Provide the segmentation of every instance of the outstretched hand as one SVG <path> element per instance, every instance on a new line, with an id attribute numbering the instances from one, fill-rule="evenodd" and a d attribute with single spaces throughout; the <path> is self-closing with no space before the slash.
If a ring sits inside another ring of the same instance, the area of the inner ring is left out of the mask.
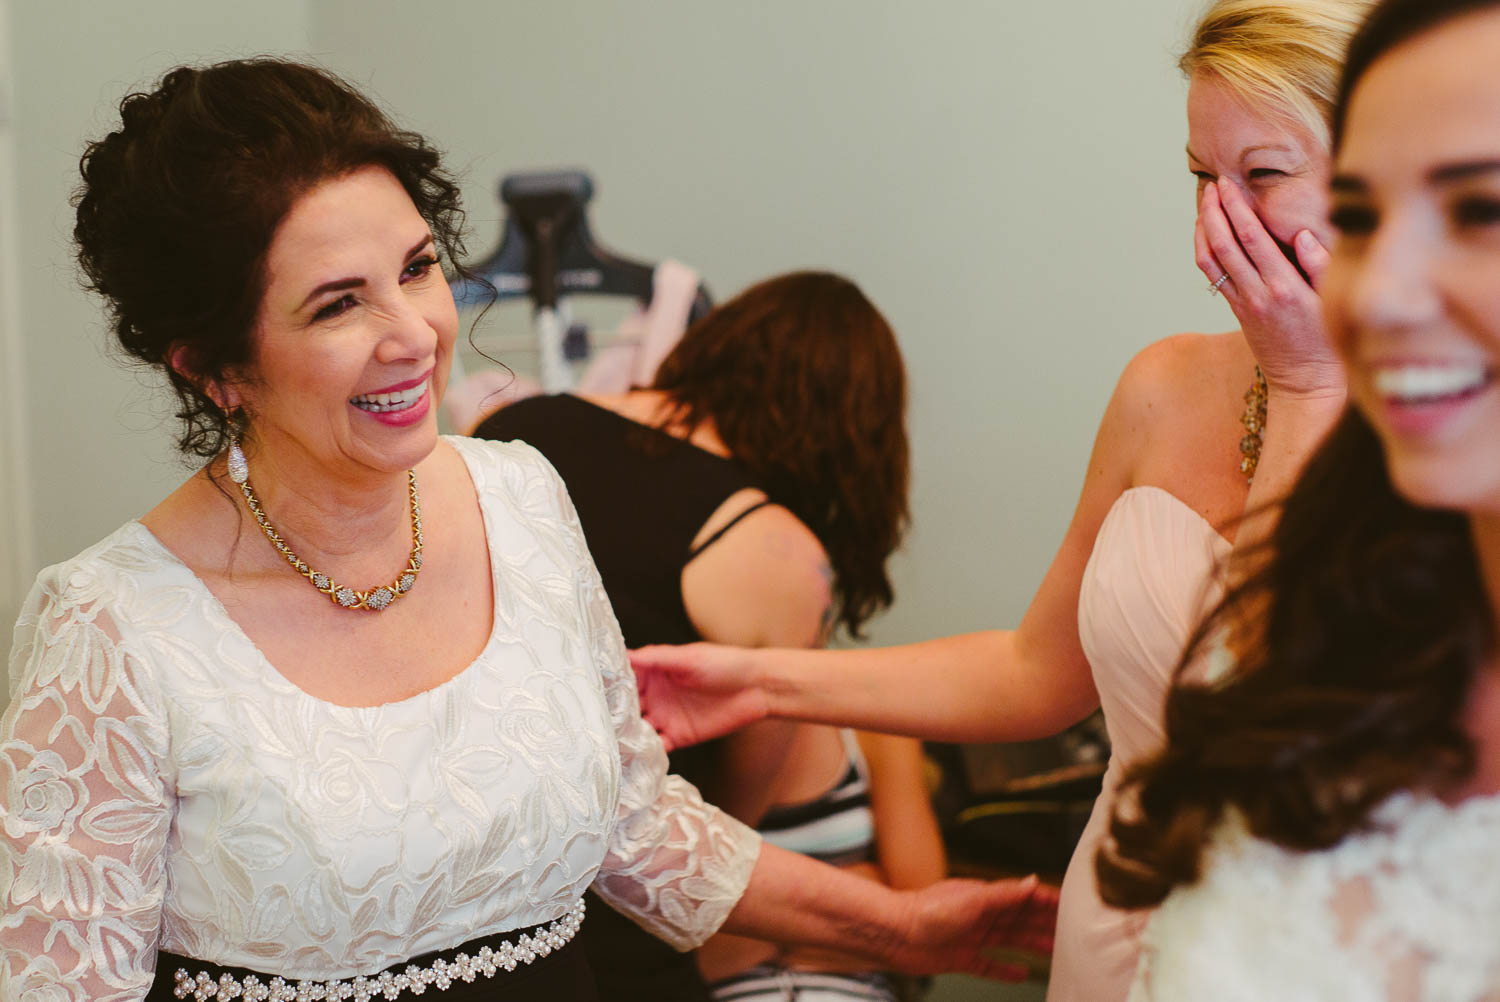
<path id="1" fill-rule="evenodd" d="M 888 959 L 894 969 L 915 974 L 959 971 L 1007 981 L 1019 981 L 1029 977 L 1029 967 L 1014 954 L 1050 955 L 1052 949 L 1058 902 L 1058 890 L 1034 877 L 986 882 L 952 878 L 910 893 L 913 903 L 911 930 Z"/>
<path id="2" fill-rule="evenodd" d="M 745 649 L 704 643 L 680 646 L 652 645 L 630 652 L 630 659 L 636 674 L 643 716 L 658 731 L 668 751 L 722 736 L 769 716 L 765 693 L 751 681 L 751 653 Z"/>
<path id="3" fill-rule="evenodd" d="M 1302 230 L 1293 237 L 1294 266 L 1233 180 L 1222 179 L 1206 188 L 1201 198 L 1195 231 L 1196 262 L 1211 283 L 1228 276 L 1219 288 L 1235 314 L 1269 385 L 1284 392 L 1314 395 L 1343 384 L 1343 368 L 1324 335 L 1321 304 L 1315 290 L 1329 261 L 1329 254 L 1311 230 Z"/>

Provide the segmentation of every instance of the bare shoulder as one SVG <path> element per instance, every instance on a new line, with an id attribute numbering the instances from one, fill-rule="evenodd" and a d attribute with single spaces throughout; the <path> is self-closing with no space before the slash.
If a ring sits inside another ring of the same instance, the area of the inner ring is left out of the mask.
<path id="1" fill-rule="evenodd" d="M 1179 334 L 1146 347 L 1128 366 L 1116 394 L 1126 402 L 1121 409 L 1136 414 L 1138 448 L 1133 457 L 1132 483 L 1157 486 L 1174 495 L 1214 525 L 1225 525 L 1243 509 L 1246 487 L 1238 469 L 1245 393 L 1254 380 L 1255 360 L 1242 335 L 1237 331 L 1224 334 Z"/>
<path id="2" fill-rule="evenodd" d="M 140 519 L 153 536 L 196 572 L 204 573 L 216 568 L 227 567 L 234 543 L 248 519 L 242 515 L 244 503 L 235 484 L 225 475 L 218 461 L 194 474 Z"/>
<path id="3" fill-rule="evenodd" d="M 717 545 L 724 546 L 724 553 L 735 553 L 742 558 L 754 554 L 763 554 L 773 558 L 777 563 L 815 570 L 827 564 L 827 558 L 824 549 L 814 533 L 789 510 L 779 504 L 768 503 L 748 513 Z"/>
<path id="4" fill-rule="evenodd" d="M 1224 386 L 1241 382 L 1254 365 L 1253 357 L 1242 335 L 1237 331 L 1216 334 L 1194 333 L 1175 334 L 1150 344 L 1135 355 L 1123 371 L 1115 395 L 1129 409 L 1167 409 L 1175 412 L 1184 408 L 1196 409 L 1205 398 L 1220 399 Z"/>
<path id="5" fill-rule="evenodd" d="M 1253 378 L 1254 360 L 1242 335 L 1237 331 L 1220 334 L 1183 333 L 1158 340 L 1139 351 L 1123 370 L 1102 420 L 1092 456 L 1085 500 L 1089 500 L 1092 485 L 1098 508 L 1130 486 L 1149 484 L 1162 487 L 1193 503 L 1203 487 L 1201 471 L 1233 467 L 1238 461 L 1239 423 L 1243 394 Z M 1205 511 L 1233 507 L 1234 499 L 1223 501 L 1216 486 L 1198 507 Z"/>
<path id="6" fill-rule="evenodd" d="M 686 609 L 695 626 L 706 639 L 747 646 L 805 646 L 819 642 L 832 601 L 832 573 L 825 551 L 813 532 L 788 510 L 777 504 L 759 506 L 735 523 L 686 565 L 682 577 L 682 591 Z M 718 512 L 709 522 L 724 521 Z"/>

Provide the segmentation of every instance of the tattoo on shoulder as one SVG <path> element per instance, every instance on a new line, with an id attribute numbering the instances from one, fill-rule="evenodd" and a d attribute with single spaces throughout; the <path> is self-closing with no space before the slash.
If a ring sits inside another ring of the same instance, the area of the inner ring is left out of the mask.
<path id="1" fill-rule="evenodd" d="M 820 618 L 817 641 L 819 646 L 826 646 L 832 638 L 837 619 L 837 607 L 833 597 L 835 578 L 833 570 L 825 560 L 819 567 L 819 572 L 824 578 L 828 585 L 828 598 Z"/>

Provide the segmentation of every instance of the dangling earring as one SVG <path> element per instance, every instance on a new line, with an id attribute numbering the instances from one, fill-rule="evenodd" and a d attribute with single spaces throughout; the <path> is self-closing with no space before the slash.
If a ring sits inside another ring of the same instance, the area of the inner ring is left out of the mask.
<path id="1" fill-rule="evenodd" d="M 227 470 L 229 478 L 238 485 L 242 485 L 247 482 L 249 473 L 247 461 L 237 438 L 231 440 L 228 451 L 227 462 Z"/>
<path id="2" fill-rule="evenodd" d="M 227 457 L 227 470 L 229 478 L 238 485 L 244 485 L 248 480 L 248 463 L 240 445 L 240 437 L 244 424 L 243 410 L 237 409 L 229 416 L 232 428 Z"/>

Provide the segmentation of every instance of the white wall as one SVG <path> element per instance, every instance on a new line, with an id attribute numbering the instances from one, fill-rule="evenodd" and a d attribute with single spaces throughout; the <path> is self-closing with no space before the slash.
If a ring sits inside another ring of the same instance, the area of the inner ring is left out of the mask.
<path id="1" fill-rule="evenodd" d="M 77 288 L 67 203 L 83 141 L 109 126 L 119 96 L 172 64 L 253 52 L 312 52 L 373 91 L 394 111 L 448 149 L 466 179 L 477 256 L 498 236 L 497 178 L 518 167 L 584 165 L 598 184 L 593 220 L 600 238 L 633 257 L 677 257 L 699 267 L 720 298 L 767 274 L 804 266 L 832 267 L 859 280 L 899 330 L 912 378 L 916 529 L 898 565 L 898 606 L 871 631 L 882 642 L 1015 622 L 1040 579 L 1072 510 L 1096 422 L 1120 367 L 1139 346 L 1174 330 L 1229 326 L 1222 303 L 1207 298 L 1191 260 L 1191 184 L 1184 168 L 1183 86 L 1171 63 L 1199 0 L 757 0 L 753 3 L 472 0 L 258 0 L 254 2 L 17 0 L 12 9 L 17 219 L 0 193 L 0 230 L 18 223 L 12 286 L 0 249 L 0 393 L 19 382 L 25 399 L 6 397 L 0 419 L 29 456 L 26 478 L 11 477 L 0 441 L 0 535 L 17 513 L 33 522 L 0 557 L 0 574 L 27 583 L 39 565 L 65 558 L 147 509 L 185 475 L 170 449 L 170 417 L 153 382 L 110 359 L 98 303 Z M 22 359 L 4 354 L 7 310 L 18 318 Z"/>
<path id="2" fill-rule="evenodd" d="M 1231 326 L 1229 312 L 1207 297 L 1191 259 L 1192 183 L 1185 167 L 1184 85 L 1172 64 L 1201 0 L 763 0 L 749 5 L 670 0 L 647 5 L 565 0 L 536 4 L 459 0 L 414 9 L 396 0 L 311 0 L 313 49 L 451 152 L 451 164 L 465 171 L 475 255 L 491 250 L 498 235 L 497 179 L 510 169 L 581 164 L 596 178 L 595 233 L 618 250 L 646 259 L 674 256 L 700 268 L 720 298 L 760 277 L 800 266 L 829 267 L 855 277 L 889 316 L 901 337 L 912 379 L 916 526 L 898 569 L 898 605 L 872 632 L 886 642 L 1016 622 L 1044 572 L 1071 513 L 1098 418 L 1121 366 L 1139 347 L 1174 330 Z"/>
<path id="3" fill-rule="evenodd" d="M 252 4 L 206 3 L 201 0 L 151 0 L 147 3 L 97 3 L 86 0 L 22 0 L 11 7 L 17 176 L 20 196 L 17 280 L 30 481 L 24 488 L 33 514 L 33 563 L 40 565 L 63 559 L 145 511 L 186 475 L 169 446 L 170 412 L 151 377 L 123 366 L 109 351 L 99 302 L 81 291 L 70 241 L 73 213 L 68 203 L 84 141 L 101 135 L 119 121 L 114 107 L 129 89 L 149 85 L 160 72 L 176 63 L 264 51 L 299 51 L 307 46 L 307 17 L 305 0 L 257 0 Z"/>
<path id="4" fill-rule="evenodd" d="M 0 624 L 10 624 L 16 617 L 24 592 L 25 582 L 35 563 L 30 491 L 25 484 L 29 469 L 26 459 L 28 425 L 24 405 L 16 265 L 18 258 L 17 196 L 15 186 L 14 113 L 8 0 L 0 0 L 0 486 L 0 539 Z M 0 627 L 0 649 L 9 650 L 8 631 Z"/>
<path id="5" fill-rule="evenodd" d="M 170 415 L 151 380 L 110 358 L 98 303 L 78 290 L 67 201 L 83 140 L 109 126 L 118 97 L 175 62 L 262 51 L 313 54 L 370 89 L 400 117 L 434 137 L 464 174 L 476 256 L 490 249 L 499 231 L 495 181 L 509 169 L 580 164 L 596 177 L 595 230 L 604 241 L 637 258 L 677 257 L 698 267 L 721 298 L 759 277 L 799 266 L 832 267 L 859 280 L 900 332 L 912 379 L 916 528 L 898 565 L 899 604 L 873 631 L 885 641 L 1016 622 L 1049 560 L 1073 506 L 1095 425 L 1119 368 L 1139 346 L 1177 329 L 1227 327 L 1232 320 L 1191 265 L 1191 184 L 1184 168 L 1183 86 L 1171 63 L 1200 0 L 900 0 L 763 0 L 752 5 L 669 0 L 649 5 L 557 0 L 541 5 L 491 0 L 260 0 L 256 4 L 171 0 L 120 4 L 26 0 L 11 6 L 18 200 L 17 279 L 28 481 L 0 484 L 1 510 L 34 512 L 20 577 L 73 553 L 149 507 L 185 474 L 169 446 Z"/>

